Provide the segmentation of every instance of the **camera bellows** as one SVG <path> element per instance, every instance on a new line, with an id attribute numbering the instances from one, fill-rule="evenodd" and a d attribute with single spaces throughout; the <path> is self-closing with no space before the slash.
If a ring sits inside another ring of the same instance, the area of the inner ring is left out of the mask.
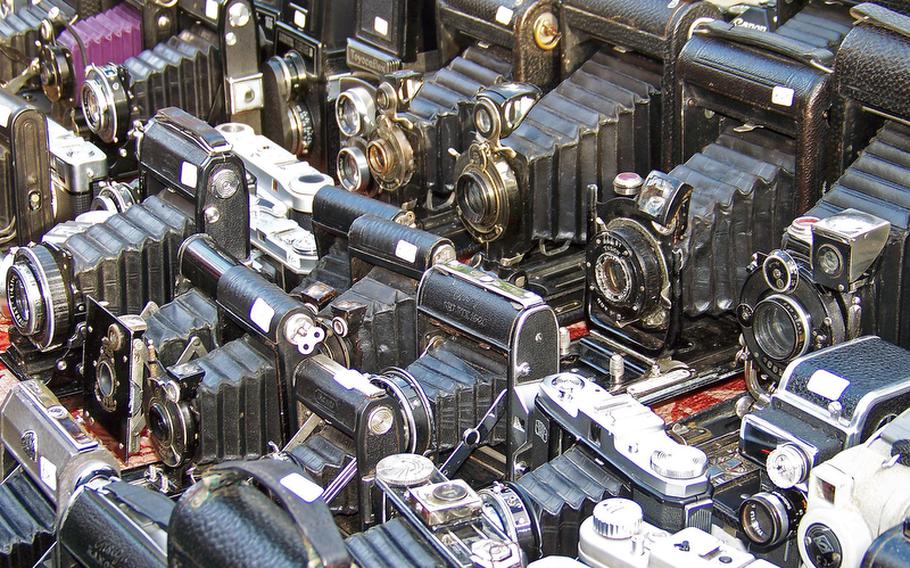
<path id="1" fill-rule="evenodd" d="M 803 44 L 808 48 L 821 48 L 835 51 L 854 24 L 846 7 L 838 4 L 826 5 L 810 3 L 773 32 Z"/>
<path id="2" fill-rule="evenodd" d="M 670 175 L 691 185 L 693 189 L 689 210 L 686 255 L 681 273 L 683 301 L 687 315 L 694 317 L 704 314 L 719 315 L 729 312 L 736 304 L 747 275 L 747 267 L 753 251 L 771 249 L 793 217 L 793 181 L 795 162 L 792 141 L 763 129 L 740 133 L 731 130 L 671 171 Z"/>
<path id="3" fill-rule="evenodd" d="M 355 458 L 350 440 L 345 438 L 332 428 L 327 428 L 317 434 L 310 437 L 304 442 L 287 453 L 287 457 L 299 466 L 321 487 L 326 488 L 332 485 Z M 351 515 L 358 513 L 358 484 L 350 481 L 328 505 L 334 514 Z"/>
<path id="4" fill-rule="evenodd" d="M 620 494 L 621 486 L 619 481 L 580 447 L 576 446 L 522 477 L 516 482 L 516 486 L 520 489 L 527 505 L 533 509 L 539 528 L 541 541 L 539 547 L 543 555 L 574 555 L 578 546 L 578 531 L 582 521 L 591 515 L 595 505 L 604 499 Z"/>
<path id="5" fill-rule="evenodd" d="M 358 565 L 374 568 L 401 568 L 407 566 L 419 566 L 429 568 L 442 568 L 448 564 L 433 552 L 428 543 L 415 532 L 402 518 L 398 517 L 363 532 L 353 535 L 347 539 L 348 550 Z"/>
<path id="6" fill-rule="evenodd" d="M 18 468 L 0 484 L 0 565 L 7 566 L 32 565 L 38 561 L 54 540 L 55 513 L 53 508 L 41 492 L 33 483 L 22 468 Z"/>
<path id="7" fill-rule="evenodd" d="M 510 63 L 497 58 L 488 50 L 469 48 L 461 56 L 457 57 L 447 66 L 434 73 L 424 84 L 418 94 L 410 104 L 410 112 L 421 119 L 432 120 L 438 115 L 449 114 L 458 110 L 459 104 L 473 97 L 484 87 L 501 82 L 510 74 Z"/>
<path id="8" fill-rule="evenodd" d="M 428 348 L 426 353 L 406 369 L 424 391 L 432 406 L 436 446 L 435 450 L 440 452 L 452 449 L 461 441 L 465 430 L 475 428 L 492 404 L 499 392 L 506 387 L 506 360 L 492 359 L 456 339 Z M 489 444 L 493 445 L 505 441 L 506 425 L 501 421 L 490 434 Z"/>

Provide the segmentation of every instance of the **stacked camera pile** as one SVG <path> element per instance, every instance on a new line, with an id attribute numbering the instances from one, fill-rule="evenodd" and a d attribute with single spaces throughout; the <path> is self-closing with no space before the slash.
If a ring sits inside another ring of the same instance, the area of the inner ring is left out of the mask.
<path id="1" fill-rule="evenodd" d="M 221 566 L 643 568 L 693 567 L 886 568 L 910 565 L 910 278 L 906 273 L 910 219 L 910 4 L 902 0 L 636 0 L 9 0 L 0 7 L 0 306 L 5 329 L 0 356 L 0 565 L 72 568 Z"/>

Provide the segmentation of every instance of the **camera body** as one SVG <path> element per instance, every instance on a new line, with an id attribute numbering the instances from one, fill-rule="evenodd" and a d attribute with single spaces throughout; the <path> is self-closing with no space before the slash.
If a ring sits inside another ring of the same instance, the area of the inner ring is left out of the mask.
<path id="1" fill-rule="evenodd" d="M 71 132 L 52 120 L 48 119 L 48 146 L 51 162 L 51 179 L 55 219 L 58 223 L 70 220 L 90 209 L 96 188 L 108 176 L 108 163 L 106 154 L 93 143 Z"/>
<path id="2" fill-rule="evenodd" d="M 6 119 L 0 122 L 0 174 L 4 195 L 0 209 L 0 238 L 4 242 L 14 242 L 22 246 L 39 239 L 54 225 L 53 201 L 48 150 L 48 121 L 42 113 L 22 99 L 3 91 L 0 95 L 0 106 Z"/>
<path id="3" fill-rule="evenodd" d="M 435 10 L 434 2 L 423 0 L 396 0 L 372 1 L 358 0 L 357 4 L 356 29 L 347 42 L 346 59 L 348 67 L 356 72 L 377 78 L 402 68 L 426 65 L 436 47 Z"/>
<path id="4" fill-rule="evenodd" d="M 260 264 L 269 266 L 275 275 L 274 280 L 286 289 L 291 289 L 302 281 L 314 268 L 318 259 L 316 243 L 312 230 L 313 201 L 317 192 L 324 187 L 333 185 L 333 180 L 304 161 L 298 161 L 294 155 L 264 136 L 259 135 L 248 125 L 237 123 L 226 123 L 216 127 L 231 144 L 234 152 L 243 160 L 247 174 L 256 180 L 251 186 L 251 200 L 250 229 L 253 247 L 261 253 Z"/>
<path id="5" fill-rule="evenodd" d="M 740 432 L 740 453 L 749 459 L 765 467 L 771 481 L 783 489 L 798 487 L 805 483 L 814 467 L 846 449 L 862 443 L 907 406 L 910 395 L 910 358 L 907 351 L 874 336 L 867 336 L 827 348 L 796 359 L 789 366 L 776 391 L 772 394 L 768 405 L 744 416 Z"/>
<path id="6" fill-rule="evenodd" d="M 554 312 L 538 296 L 455 261 L 432 266 L 424 273 L 417 291 L 417 352 L 423 354 L 403 371 L 421 395 L 423 411 L 429 418 L 431 439 L 418 444 L 419 452 L 429 450 L 439 453 L 453 448 L 464 439 L 464 432 L 475 428 L 489 410 L 502 417 L 485 442 L 493 446 L 505 442 L 506 479 L 517 478 L 526 467 L 530 443 L 527 418 L 536 389 L 544 377 L 558 370 L 558 326 Z M 500 407 L 490 408 L 499 397 Z M 507 390 L 504 398 L 498 395 Z"/>
<path id="7" fill-rule="evenodd" d="M 704 452 L 696 448 L 680 444 L 665 433 L 662 419 L 628 394 L 612 395 L 592 381 L 573 373 L 561 373 L 544 379 L 535 402 L 535 410 L 529 423 L 533 425 L 533 465 L 542 464 L 567 440 L 576 441 L 602 460 L 605 468 L 621 481 L 625 492 L 643 507 L 645 519 L 664 530 L 676 531 L 686 527 L 695 527 L 710 530 L 712 512 L 711 487 L 707 474 L 707 458 Z"/>
<path id="8" fill-rule="evenodd" d="M 348 248 L 352 286 L 340 293 L 319 311 L 318 317 L 329 331 L 322 348 L 334 359 L 347 367 L 370 373 L 378 373 L 390 367 L 403 367 L 412 363 L 417 357 L 417 323 L 416 300 L 418 283 L 424 271 L 434 265 L 456 260 L 455 246 L 448 239 L 372 215 L 364 215 L 352 222 L 348 236 Z M 315 294 L 305 289 L 301 293 L 315 302 Z"/>
<path id="9" fill-rule="evenodd" d="M 907 230 L 907 188 L 887 182 L 897 173 L 886 169 L 881 182 L 867 174 L 883 164 L 881 155 L 900 156 L 910 140 L 904 127 L 889 121 L 872 140 L 860 156 L 817 204 L 791 225 L 783 237 L 781 249 L 756 256 L 743 289 L 737 312 L 746 348 L 755 368 L 751 372 L 757 385 L 762 375 L 767 381 L 775 381 L 794 357 L 867 334 L 876 334 L 899 345 L 907 345 L 907 335 L 903 330 L 900 296 L 885 295 L 890 283 L 901 281 L 904 268 L 902 259 Z"/>
<path id="10" fill-rule="evenodd" d="M 819 567 L 829 566 L 836 560 L 843 566 L 858 566 L 875 538 L 892 527 L 901 525 L 910 512 L 910 497 L 907 493 L 905 480 L 910 473 L 905 451 L 906 441 L 910 435 L 910 415 L 903 411 L 899 416 L 863 444 L 844 450 L 813 469 L 808 480 L 808 498 L 806 512 L 799 525 L 797 541 L 802 559 L 806 566 Z"/>

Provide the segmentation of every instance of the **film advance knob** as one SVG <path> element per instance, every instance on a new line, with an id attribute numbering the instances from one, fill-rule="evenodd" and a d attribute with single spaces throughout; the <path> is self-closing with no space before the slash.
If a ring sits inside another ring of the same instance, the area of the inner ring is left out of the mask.
<path id="1" fill-rule="evenodd" d="M 593 525 L 596 532 L 603 537 L 611 539 L 628 539 L 640 532 L 643 516 L 641 507 L 632 500 L 620 498 L 612 498 L 601 502 L 593 509 Z"/>
<path id="2" fill-rule="evenodd" d="M 707 458 L 703 451 L 690 446 L 676 446 L 657 450 L 652 453 L 650 461 L 652 469 L 661 476 L 672 479 L 693 479 L 705 473 L 707 466 Z"/>
<path id="3" fill-rule="evenodd" d="M 436 469 L 431 460 L 421 455 L 413 454 L 396 454 L 385 457 L 376 464 L 376 477 L 391 486 L 404 487 L 411 487 L 425 484 L 433 475 Z"/>

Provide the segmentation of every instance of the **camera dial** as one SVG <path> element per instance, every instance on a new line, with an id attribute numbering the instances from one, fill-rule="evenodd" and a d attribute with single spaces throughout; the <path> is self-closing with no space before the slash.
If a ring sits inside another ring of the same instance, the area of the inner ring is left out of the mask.
<path id="1" fill-rule="evenodd" d="M 783 489 L 789 489 L 806 480 L 808 476 L 810 464 L 805 452 L 793 444 L 787 443 L 778 447 L 769 454 L 766 463 L 766 470 L 771 481 L 774 485 Z"/>

